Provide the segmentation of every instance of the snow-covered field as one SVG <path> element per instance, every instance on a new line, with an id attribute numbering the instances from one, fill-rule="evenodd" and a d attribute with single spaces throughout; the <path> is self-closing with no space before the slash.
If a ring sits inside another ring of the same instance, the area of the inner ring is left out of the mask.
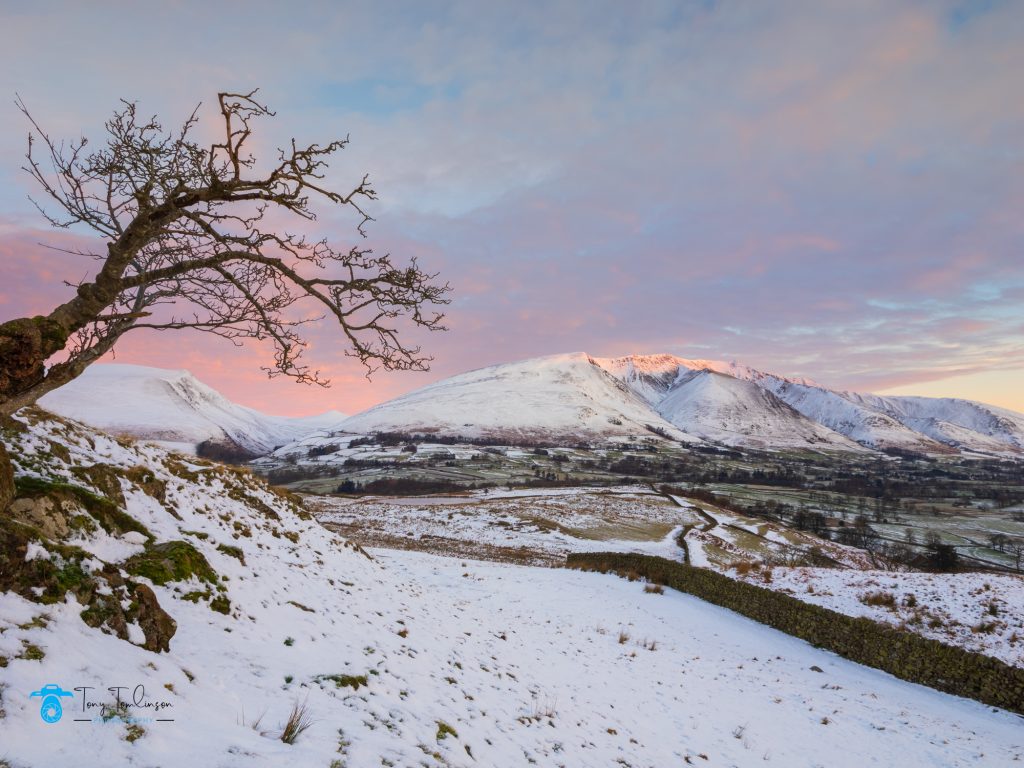
<path id="1" fill-rule="evenodd" d="M 227 614 L 187 597 L 203 585 L 193 580 L 152 587 L 177 624 L 169 652 L 157 654 L 83 624 L 74 598 L 44 606 L 10 592 L 0 594 L 0 760 L 11 766 L 1007 766 L 1024 758 L 1020 717 L 894 679 L 683 594 L 644 592 L 644 586 L 606 575 L 457 559 L 397 550 L 371 550 L 372 560 L 251 478 L 205 464 L 182 463 L 154 447 L 122 443 L 74 426 L 42 421 L 9 441 L 22 471 L 72 478 L 69 466 L 101 462 L 119 473 L 144 465 L 167 488 L 162 501 L 126 475 L 122 480 L 127 512 L 147 527 L 157 541 L 188 540 L 214 567 L 231 605 Z M 86 690 L 88 702 L 114 698 L 108 687 L 121 686 L 129 699 L 141 684 L 145 703 L 166 702 L 161 710 L 137 709 L 135 724 L 80 713 L 81 691 L 64 700 L 64 716 L 58 723 L 40 719 L 40 699 L 29 696 L 49 683 Z M 76 542 L 93 552 L 92 568 L 133 551 L 79 532 Z M 278 738 L 293 706 L 306 704 L 310 726 L 290 745 Z M 60 558 L 40 537 L 24 555 L 28 558 Z"/>
<path id="2" fill-rule="evenodd" d="M 640 485 L 606 489 L 578 488 L 512 491 L 478 491 L 455 497 L 307 497 L 307 502 L 323 523 L 363 544 L 538 565 L 561 565 L 567 553 L 594 551 L 639 552 L 681 561 L 685 559 L 676 537 L 685 528 L 689 563 L 723 572 L 849 615 L 867 617 L 1024 666 L 1024 578 L 1009 574 L 888 572 L 874 569 L 865 551 L 716 507 L 676 496 L 666 497 Z M 784 564 L 812 550 L 835 563 L 837 567 L 795 567 Z M 753 567 L 737 571 L 737 563 Z"/>
<path id="3" fill-rule="evenodd" d="M 674 539 L 684 526 L 700 522 L 697 513 L 639 485 L 597 491 L 581 488 L 538 491 L 479 491 L 456 497 L 361 498 L 307 497 L 307 501 L 321 522 L 365 545 L 395 546 L 466 556 L 561 566 L 569 552 L 616 550 L 646 553 L 681 560 L 684 554 Z"/>

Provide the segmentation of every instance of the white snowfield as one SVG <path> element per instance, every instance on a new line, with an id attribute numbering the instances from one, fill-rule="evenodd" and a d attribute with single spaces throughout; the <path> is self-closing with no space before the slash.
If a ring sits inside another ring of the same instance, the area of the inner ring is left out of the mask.
<path id="1" fill-rule="evenodd" d="M 43 397 L 39 405 L 53 412 L 85 423 L 113 434 L 122 434 L 159 443 L 178 450 L 194 453 L 196 445 L 207 440 L 230 441 L 253 453 L 265 454 L 277 446 L 297 440 L 320 429 L 332 427 L 344 419 L 345 415 L 336 411 L 300 418 L 270 416 L 234 403 L 184 370 L 172 370 L 125 364 L 97 364 L 91 366 L 77 379 Z"/>
<path id="2" fill-rule="evenodd" d="M 350 766 L 527 766 L 664 768 L 679 765 L 738 766 L 1009 766 L 1024 758 L 1023 722 L 1016 715 L 903 682 L 680 593 L 644 594 L 643 585 L 606 575 L 463 561 L 407 552 L 374 551 L 372 561 L 250 478 L 200 464 L 181 468 L 156 446 L 127 446 L 88 430 L 41 421 L 10 445 L 24 472 L 30 466 L 70 478 L 64 462 L 48 454 L 52 439 L 69 448 L 71 464 L 148 468 L 168 485 L 164 504 L 124 480 L 128 511 L 161 541 L 186 539 L 201 551 L 221 577 L 232 606 L 229 617 L 182 598 L 200 585 L 189 583 L 153 587 L 161 604 L 179 623 L 169 653 L 155 654 L 84 625 L 75 601 L 44 607 L 10 593 L 0 594 L 0 654 L 9 660 L 1 670 L 0 758 L 12 766 Z M 52 682 L 66 689 L 90 685 L 97 701 L 108 687 L 145 685 L 146 698 L 172 704 L 155 715 L 174 722 L 145 722 L 133 743 L 124 722 L 74 722 L 81 696 L 63 700 L 65 717 L 51 725 L 40 719 L 39 700 L 28 695 Z M 291 746 L 278 739 L 282 725 L 296 702 L 308 705 L 313 724 Z M 244 563 L 217 545 L 239 547 Z M 96 546 L 96 557 L 116 556 Z M 33 548 L 33 557 L 57 556 Z M 46 655 L 25 654 L 30 645 Z"/>

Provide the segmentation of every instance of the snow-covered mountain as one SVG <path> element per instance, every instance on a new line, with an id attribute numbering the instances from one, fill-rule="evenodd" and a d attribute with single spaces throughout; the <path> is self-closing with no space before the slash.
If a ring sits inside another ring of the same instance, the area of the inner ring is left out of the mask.
<path id="1" fill-rule="evenodd" d="M 138 439 L 154 441 L 179 450 L 194 452 L 197 445 L 208 440 L 240 448 L 261 456 L 279 445 L 297 440 L 317 430 L 333 427 L 346 418 L 344 414 L 334 411 L 310 417 L 294 418 L 271 416 L 233 402 L 200 381 L 187 371 L 118 364 L 98 364 L 90 367 L 77 379 L 40 399 L 40 405 L 50 411 L 114 434 L 126 434 Z"/>
<path id="2" fill-rule="evenodd" d="M 728 445 L 771 449 L 812 447 L 859 452 L 865 449 L 846 437 L 806 417 L 767 390 L 748 380 L 707 369 L 683 372 L 655 407 L 659 414 L 677 427 L 702 438 Z"/>
<path id="3" fill-rule="evenodd" d="M 355 433 L 398 431 L 443 435 L 530 441 L 561 439 L 581 439 L 646 434 L 651 426 L 678 440 L 689 441 L 694 439 L 663 419 L 644 400 L 599 366 L 585 352 L 539 358 L 479 369 L 443 380 L 350 417 L 339 425 L 342 430 Z"/>
<path id="4" fill-rule="evenodd" d="M 898 449 L 939 454 L 962 451 L 1016 455 L 1024 453 L 1024 414 L 969 400 L 944 398 L 894 397 L 834 391 L 805 378 L 788 378 L 731 362 L 687 359 L 664 354 L 595 359 L 596 363 L 617 377 L 680 428 L 708 438 L 753 447 L 814 447 L 819 437 L 832 445 L 838 435 L 872 449 Z M 798 423 L 778 415 L 778 401 L 826 431 L 811 435 Z M 714 373 L 721 386 L 705 386 L 700 394 L 676 392 L 690 388 L 694 372 Z M 736 383 L 745 382 L 772 396 L 757 407 L 757 396 Z M 709 418 L 723 437 L 716 438 L 698 421 Z M 679 400 L 688 406 L 676 417 L 667 412 Z M 696 419 L 695 424 L 684 424 L 687 418 Z M 736 392 L 746 391 L 746 397 L 737 397 Z"/>
<path id="5" fill-rule="evenodd" d="M 347 418 L 338 411 L 300 419 L 269 416 L 232 402 L 187 372 L 128 365 L 94 365 L 75 381 L 40 400 L 42 407 L 116 434 L 123 433 L 190 451 L 207 439 L 259 455 L 322 431 L 355 433 L 410 432 L 450 437 L 489 438 L 510 442 L 570 442 L 608 439 L 656 433 L 684 442 L 707 441 L 754 449 L 849 451 L 897 449 L 934 454 L 965 452 L 1012 456 L 1024 456 L 1024 414 L 968 400 L 946 398 L 892 397 L 832 390 L 807 379 L 785 377 L 729 362 L 658 355 L 596 358 L 580 352 L 497 365 L 450 377 Z"/>
<path id="6" fill-rule="evenodd" d="M 973 401 L 914 397 L 887 397 L 830 390 L 808 379 L 783 377 L 733 362 L 685 359 L 668 354 L 596 359 L 582 352 L 533 359 L 489 367 L 452 377 L 374 407 L 342 422 L 337 428 L 352 433 L 391 431 L 515 440 L 576 440 L 640 433 L 651 427 L 682 440 L 704 440 L 733 446 L 772 450 L 862 451 L 896 449 L 937 454 L 965 452 L 1006 455 L 1024 455 L 1024 415 Z"/>

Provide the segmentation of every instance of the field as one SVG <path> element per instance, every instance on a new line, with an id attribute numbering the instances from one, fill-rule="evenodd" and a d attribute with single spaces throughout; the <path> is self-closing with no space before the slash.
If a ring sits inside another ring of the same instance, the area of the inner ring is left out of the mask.
<path id="1" fill-rule="evenodd" d="M 306 497 L 321 523 L 363 546 L 416 551 L 462 558 L 558 567 L 569 552 L 616 551 L 654 554 L 723 572 L 850 615 L 867 617 L 1024 666 L 1024 577 L 997 573 L 922 573 L 894 566 L 882 571 L 869 553 L 772 520 L 741 514 L 703 500 L 635 485 L 596 489 L 590 488 L 473 491 L 457 495 L 426 497 Z"/>
<path id="2" fill-rule="evenodd" d="M 618 486 L 642 482 L 658 488 L 665 484 L 687 491 L 711 491 L 730 512 L 778 522 L 784 529 L 802 529 L 798 516 L 815 515 L 827 521 L 834 538 L 839 538 L 840 528 L 863 518 L 875 543 L 906 548 L 911 555 L 925 553 L 927 542 L 949 544 L 968 565 L 1024 571 L 1024 463 L 989 459 L 882 455 L 860 456 L 790 451 L 770 452 L 709 448 L 689 448 L 649 433 L 592 445 L 528 446 L 438 443 L 414 435 L 365 435 L 319 433 L 252 463 L 251 467 L 272 482 L 303 493 L 332 494 L 340 490 L 371 495 L 455 494 L 484 489 L 546 489 L 559 486 Z M 716 552 L 713 546 L 708 555 L 725 561 L 730 551 Z M 737 542 L 742 549 L 752 543 Z"/>
<path id="3" fill-rule="evenodd" d="M 682 558 L 683 552 L 674 539 L 683 529 L 701 520 L 694 509 L 641 486 L 600 489 L 557 489 L 546 491 L 478 491 L 459 496 L 395 498 L 375 497 L 352 499 L 333 497 L 307 497 L 307 502 L 324 525 L 363 545 L 413 549 L 462 557 L 543 565 L 563 565 L 566 553 L 612 548 Z"/>

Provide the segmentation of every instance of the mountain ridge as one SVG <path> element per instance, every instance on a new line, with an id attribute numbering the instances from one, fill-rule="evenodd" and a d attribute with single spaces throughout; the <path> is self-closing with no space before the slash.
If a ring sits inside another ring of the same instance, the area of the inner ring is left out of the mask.
<path id="1" fill-rule="evenodd" d="M 880 396 L 832 390 L 806 377 L 785 377 L 734 362 L 684 358 L 668 354 L 638 355 L 604 358 L 577 351 L 489 366 L 453 376 L 373 407 L 342 421 L 338 428 L 346 432 L 401 431 L 514 439 L 599 438 L 646 429 L 686 442 L 708 441 L 732 446 L 772 450 L 802 449 L 851 452 L 899 450 L 938 455 L 967 453 L 1024 456 L 1024 414 L 964 399 Z M 634 398 L 627 397 L 587 365 L 624 387 Z M 526 395 L 516 387 L 529 387 L 541 378 L 546 383 Z M 636 410 L 637 403 L 647 406 L 647 415 Z M 517 401 L 519 408 L 508 408 L 510 400 Z"/>
<path id="2" fill-rule="evenodd" d="M 209 441 L 258 455 L 267 453 L 278 445 L 296 440 L 314 431 L 337 424 L 347 416 L 334 410 L 314 416 L 295 418 L 272 416 L 233 402 L 216 390 L 203 383 L 188 371 L 122 364 L 96 364 L 88 368 L 79 378 L 41 398 L 38 405 L 53 412 L 114 434 L 123 434 L 193 453 L 199 444 Z"/>

